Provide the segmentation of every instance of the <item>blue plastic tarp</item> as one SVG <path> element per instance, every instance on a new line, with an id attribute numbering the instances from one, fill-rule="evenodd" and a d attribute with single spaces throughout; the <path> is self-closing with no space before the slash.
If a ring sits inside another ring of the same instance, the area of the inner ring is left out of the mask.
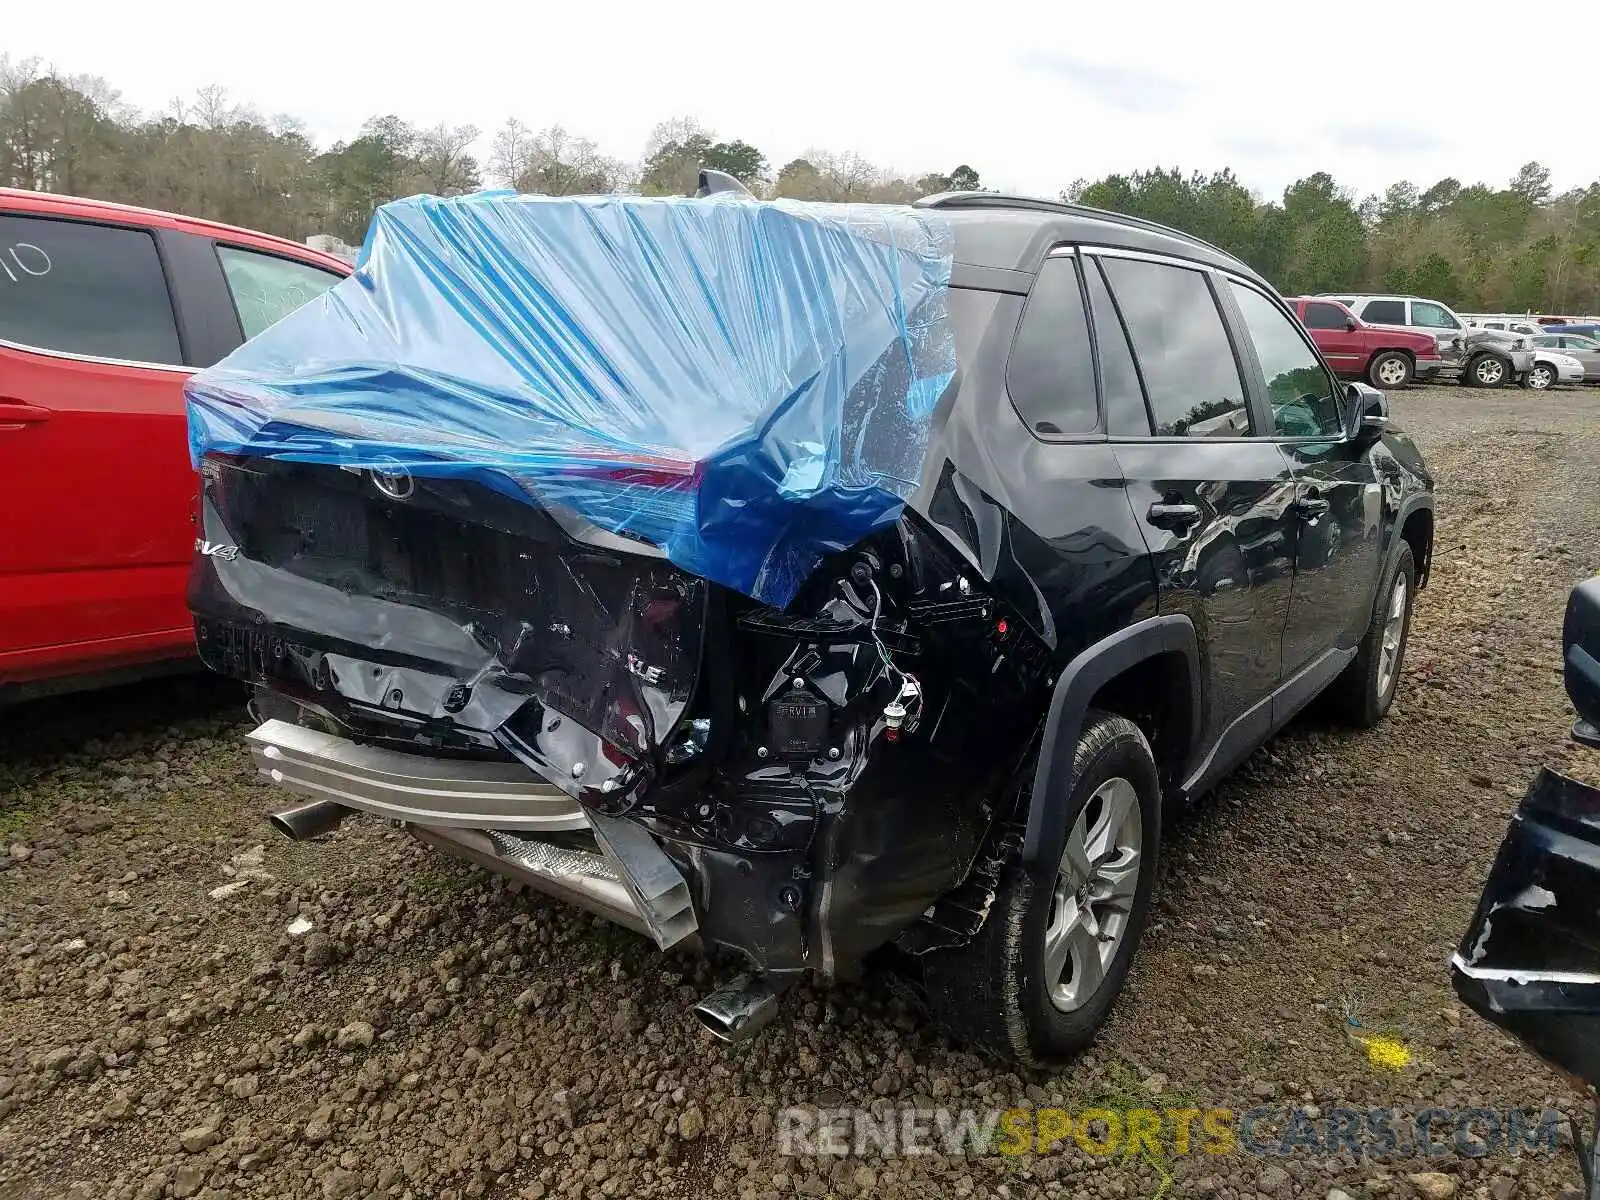
<path id="1" fill-rule="evenodd" d="M 932 412 L 956 366 L 945 306 L 953 239 L 938 215 L 909 207 L 765 202 L 745 198 L 543 197 L 487 192 L 459 198 L 418 197 L 387 204 L 376 213 L 353 276 L 278 322 L 187 384 L 191 454 L 222 452 L 471 480 L 661 548 L 677 566 L 781 607 L 820 560 L 897 519 L 920 474 Z"/>

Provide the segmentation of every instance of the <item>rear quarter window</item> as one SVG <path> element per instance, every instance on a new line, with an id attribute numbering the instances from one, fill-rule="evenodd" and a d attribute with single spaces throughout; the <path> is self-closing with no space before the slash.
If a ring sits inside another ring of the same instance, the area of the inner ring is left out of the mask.
<path id="1" fill-rule="evenodd" d="M 179 366 L 183 359 L 165 276 L 152 233 L 142 229 L 0 213 L 0 338 L 26 347 L 90 357 Z"/>
<path id="2" fill-rule="evenodd" d="M 1018 412 L 1034 432 L 1045 436 L 1092 432 L 1098 425 L 1093 353 L 1090 343 L 1080 276 L 1075 258 L 1059 257 L 1045 260 L 1027 300 L 1007 364 L 1007 389 Z"/>

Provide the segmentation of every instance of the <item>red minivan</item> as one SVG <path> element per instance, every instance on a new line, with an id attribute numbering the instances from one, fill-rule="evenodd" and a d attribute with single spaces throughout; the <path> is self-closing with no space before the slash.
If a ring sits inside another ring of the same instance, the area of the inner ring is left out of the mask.
<path id="1" fill-rule="evenodd" d="M 0 701 L 115 680 L 189 658 L 195 651 L 184 591 L 195 540 L 193 511 L 197 485 L 188 457 L 183 385 L 193 371 L 216 362 L 248 338 L 350 274 L 349 264 L 294 242 L 213 222 L 86 199 L 0 188 Z"/>

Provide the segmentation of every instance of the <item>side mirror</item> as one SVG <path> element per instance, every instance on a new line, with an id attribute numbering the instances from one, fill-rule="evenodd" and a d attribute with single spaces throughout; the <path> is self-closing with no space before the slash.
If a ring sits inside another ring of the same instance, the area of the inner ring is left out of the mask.
<path id="1" fill-rule="evenodd" d="M 1346 436 L 1352 439 L 1375 440 L 1389 424 L 1389 410 L 1386 397 L 1383 392 L 1361 383 L 1349 383 L 1345 395 L 1344 425 Z"/>
<path id="2" fill-rule="evenodd" d="M 1347 332 L 1355 332 L 1358 327 L 1356 321 L 1352 318 L 1347 318 L 1345 326 Z"/>

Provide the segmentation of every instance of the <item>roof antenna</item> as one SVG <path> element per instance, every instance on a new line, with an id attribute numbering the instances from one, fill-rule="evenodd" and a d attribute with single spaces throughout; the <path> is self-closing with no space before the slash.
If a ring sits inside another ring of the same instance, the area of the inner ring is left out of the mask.
<path id="1" fill-rule="evenodd" d="M 701 168 L 698 177 L 698 185 L 694 198 L 701 198 L 718 193 L 733 193 L 754 199 L 753 194 L 734 176 L 725 172 L 708 168 Z"/>

